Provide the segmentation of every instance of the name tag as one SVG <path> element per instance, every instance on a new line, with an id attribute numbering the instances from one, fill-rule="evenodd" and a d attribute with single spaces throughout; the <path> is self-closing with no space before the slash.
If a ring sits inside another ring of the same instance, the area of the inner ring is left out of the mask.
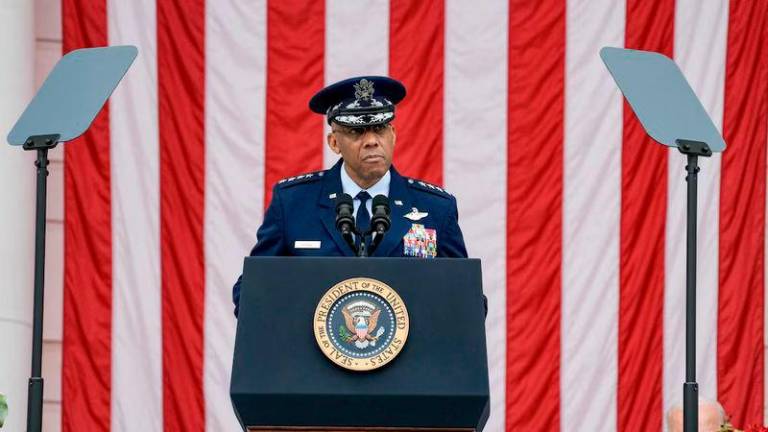
<path id="1" fill-rule="evenodd" d="M 299 249 L 320 249 L 321 245 L 321 241 L 313 241 L 301 240 L 297 240 L 296 242 L 295 240 L 294 248 Z"/>

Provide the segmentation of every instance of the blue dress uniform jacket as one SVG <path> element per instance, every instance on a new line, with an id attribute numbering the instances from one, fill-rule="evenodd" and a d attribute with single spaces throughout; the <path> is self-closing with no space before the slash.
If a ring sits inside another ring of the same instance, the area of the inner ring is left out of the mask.
<path id="1" fill-rule="evenodd" d="M 335 197 L 343 194 L 340 174 L 341 160 L 329 170 L 284 179 L 274 186 L 271 202 L 265 214 L 264 221 L 257 233 L 257 242 L 249 256 L 356 256 L 336 228 Z M 389 195 L 392 225 L 371 257 L 405 257 L 403 238 L 415 223 L 436 231 L 437 257 L 467 257 L 463 236 L 458 223 L 457 203 L 454 197 L 438 187 L 422 181 L 401 176 L 393 166 L 390 170 L 391 176 Z M 240 294 L 241 277 L 233 286 L 233 299 L 237 316 Z M 415 208 L 428 215 L 417 221 L 410 220 L 404 216 Z M 320 242 L 319 248 L 302 248 L 302 242 L 297 245 L 296 241 Z"/>

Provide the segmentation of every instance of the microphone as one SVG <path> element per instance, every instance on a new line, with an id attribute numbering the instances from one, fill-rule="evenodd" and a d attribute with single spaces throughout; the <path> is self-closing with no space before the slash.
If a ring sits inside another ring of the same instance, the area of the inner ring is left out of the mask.
<path id="1" fill-rule="evenodd" d="M 342 237 L 356 255 L 358 254 L 352 234 L 354 230 L 355 221 L 353 215 L 354 208 L 352 197 L 348 194 L 344 193 L 337 197 L 335 210 L 336 212 L 336 228 L 341 232 Z"/>
<path id="2" fill-rule="evenodd" d="M 390 228 L 391 224 L 389 200 L 386 196 L 380 194 L 374 197 L 372 201 L 372 211 L 371 226 L 373 231 L 380 237 Z"/>
<path id="3" fill-rule="evenodd" d="M 389 201 L 387 197 L 383 195 L 376 195 L 372 201 L 372 211 L 373 215 L 371 219 L 371 230 L 376 233 L 372 241 L 371 249 L 370 253 L 373 254 L 381 242 L 386 231 L 390 228 L 391 224 Z"/>
<path id="4" fill-rule="evenodd" d="M 354 229 L 354 220 L 353 213 L 354 209 L 352 197 L 348 194 L 344 193 L 339 196 L 336 201 L 336 226 L 343 236 L 351 235 Z"/>

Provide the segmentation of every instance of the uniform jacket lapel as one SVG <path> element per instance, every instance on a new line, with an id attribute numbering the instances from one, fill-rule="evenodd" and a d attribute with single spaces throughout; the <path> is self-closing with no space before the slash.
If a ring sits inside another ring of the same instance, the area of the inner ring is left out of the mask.
<path id="1" fill-rule="evenodd" d="M 340 195 L 342 192 L 342 188 L 340 174 L 341 160 L 325 173 L 323 179 L 323 183 L 318 201 L 319 215 L 325 228 L 330 236 L 344 256 L 354 256 L 353 251 L 344 240 L 335 225 L 336 216 L 335 207 L 335 198 L 330 198 L 333 194 Z"/>
<path id="2" fill-rule="evenodd" d="M 379 245 L 372 255 L 379 257 L 390 256 L 395 248 L 400 244 L 402 239 L 408 231 L 410 227 L 409 221 L 403 216 L 410 211 L 413 205 L 413 201 L 408 187 L 406 183 L 406 179 L 399 174 L 393 166 L 391 169 L 391 177 L 390 188 L 388 197 L 391 211 L 391 226 Z M 395 205 L 395 201 L 401 201 L 403 205 Z M 394 256 L 403 256 L 402 250 Z"/>

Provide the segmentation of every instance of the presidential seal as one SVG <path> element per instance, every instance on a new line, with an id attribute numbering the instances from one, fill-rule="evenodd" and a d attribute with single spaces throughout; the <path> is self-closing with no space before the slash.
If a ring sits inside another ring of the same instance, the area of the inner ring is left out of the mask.
<path id="1" fill-rule="evenodd" d="M 332 362 L 346 369 L 357 371 L 368 371 L 384 366 L 395 358 L 401 351 L 407 339 L 409 328 L 409 318 L 406 307 L 399 295 L 389 286 L 378 280 L 361 277 L 344 280 L 331 288 L 321 298 L 314 315 L 314 332 L 317 343 L 321 350 Z"/>

